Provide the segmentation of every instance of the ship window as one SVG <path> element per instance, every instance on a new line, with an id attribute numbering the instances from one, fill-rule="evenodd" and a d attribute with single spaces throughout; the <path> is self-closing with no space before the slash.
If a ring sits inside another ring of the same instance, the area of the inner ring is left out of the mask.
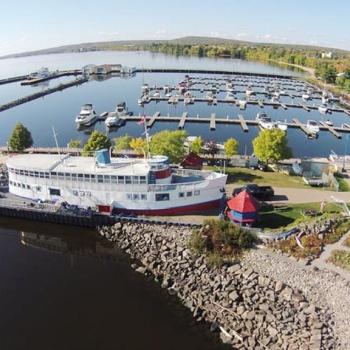
<path id="1" fill-rule="evenodd" d="M 76 181 L 77 179 L 77 174 L 73 173 L 71 175 L 71 179 L 72 181 Z"/>
<path id="2" fill-rule="evenodd" d="M 155 197 L 156 201 L 168 201 L 170 196 L 169 197 L 169 193 L 156 193 Z"/>
<path id="3" fill-rule="evenodd" d="M 185 197 L 185 193 L 183 192 L 179 192 L 179 198 L 184 198 Z"/>
<path id="4" fill-rule="evenodd" d="M 34 174 L 35 177 L 39 177 L 39 172 L 35 171 Z"/>
<path id="5" fill-rule="evenodd" d="M 22 183 L 21 186 L 23 188 L 25 188 L 25 184 Z"/>
<path id="6" fill-rule="evenodd" d="M 71 174 L 69 173 L 65 173 L 65 178 L 68 180 L 70 180 Z"/>
<path id="7" fill-rule="evenodd" d="M 24 170 L 26 171 L 23 171 L 24 175 L 27 176 L 28 176 L 28 171 Z"/>
<path id="8" fill-rule="evenodd" d="M 20 175 L 23 175 L 25 173 L 23 172 L 25 171 L 21 170 L 19 171 Z"/>
<path id="9" fill-rule="evenodd" d="M 91 182 L 95 182 L 95 175 L 91 174 L 90 173 Z"/>
<path id="10" fill-rule="evenodd" d="M 84 181 L 89 182 L 90 180 L 90 175 L 88 174 L 84 174 Z"/>
<path id="11" fill-rule="evenodd" d="M 81 179 L 83 178 L 83 174 L 78 174 L 78 178 Z"/>
<path id="12" fill-rule="evenodd" d="M 49 189 L 50 195 L 54 195 L 58 196 L 62 195 L 60 193 L 60 190 L 58 189 L 51 188 Z"/>
<path id="13" fill-rule="evenodd" d="M 103 183 L 103 175 L 99 175 L 97 176 L 98 182 L 99 183 Z"/>
<path id="14" fill-rule="evenodd" d="M 131 184 L 131 176 L 125 176 L 125 183 L 127 184 Z"/>
<path id="15" fill-rule="evenodd" d="M 120 184 L 124 184 L 124 179 L 125 181 L 124 176 L 118 176 L 118 183 Z"/>
<path id="16" fill-rule="evenodd" d="M 141 200 L 147 200 L 147 195 L 145 194 L 141 194 Z"/>
<path id="17" fill-rule="evenodd" d="M 126 196 L 128 200 L 131 200 L 132 198 L 132 194 L 128 193 L 127 192 Z"/>
<path id="18" fill-rule="evenodd" d="M 188 191 L 186 194 L 187 197 L 191 197 L 192 195 L 192 191 Z"/>
<path id="19" fill-rule="evenodd" d="M 58 179 L 63 180 L 64 180 L 64 173 L 60 172 L 56 173 L 58 174 Z"/>
<path id="20" fill-rule="evenodd" d="M 140 176 L 140 184 L 145 184 L 146 182 L 146 176 Z"/>
<path id="21" fill-rule="evenodd" d="M 47 172 L 45 172 L 44 175 L 45 178 L 49 178 L 49 173 Z"/>
<path id="22" fill-rule="evenodd" d="M 200 190 L 195 190 L 194 192 L 194 196 L 196 196 L 200 195 Z"/>
<path id="23" fill-rule="evenodd" d="M 114 177 L 112 174 L 111 179 L 112 184 L 113 183 L 117 183 L 117 176 L 114 175 Z"/>
<path id="24" fill-rule="evenodd" d="M 33 171 L 29 171 L 29 176 L 34 176 L 34 175 Z"/>
<path id="25" fill-rule="evenodd" d="M 133 176 L 132 178 L 133 184 L 139 184 L 140 181 L 138 176 Z"/>
<path id="26" fill-rule="evenodd" d="M 30 185 L 27 184 L 26 187 L 28 189 L 30 189 Z"/>
<path id="27" fill-rule="evenodd" d="M 133 194 L 133 200 L 139 200 L 140 198 L 139 194 Z"/>
<path id="28" fill-rule="evenodd" d="M 44 178 L 44 173 L 42 172 L 40 172 L 39 175 L 40 178 Z"/>
<path id="29" fill-rule="evenodd" d="M 110 175 L 105 175 L 104 178 L 104 182 L 106 183 L 110 183 Z"/>
<path id="30" fill-rule="evenodd" d="M 51 172 L 51 176 L 54 177 L 52 176 L 56 177 L 57 175 L 57 173 L 55 172 Z"/>

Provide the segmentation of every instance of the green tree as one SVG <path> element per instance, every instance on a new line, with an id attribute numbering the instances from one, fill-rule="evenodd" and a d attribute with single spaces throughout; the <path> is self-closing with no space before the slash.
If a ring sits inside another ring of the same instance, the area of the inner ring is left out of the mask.
<path id="1" fill-rule="evenodd" d="M 266 163 L 274 163 L 282 159 L 289 158 L 293 155 L 288 145 L 288 141 L 285 132 L 279 129 L 272 129 L 270 130 L 263 130 L 253 141 L 253 145 L 254 153 L 258 158 L 260 160 Z"/>
<path id="2" fill-rule="evenodd" d="M 202 150 L 203 144 L 203 139 L 199 136 L 200 137 L 196 137 L 190 145 L 190 152 L 197 153 L 195 154 L 200 154 Z"/>
<path id="3" fill-rule="evenodd" d="M 74 149 L 75 148 L 80 148 L 81 146 L 81 140 L 75 139 L 71 139 L 68 144 L 68 148 Z"/>
<path id="4" fill-rule="evenodd" d="M 106 148 L 109 149 L 111 146 L 111 141 L 106 135 L 96 130 L 91 133 L 91 134 L 87 142 L 84 146 L 83 150 L 83 154 L 84 156 L 88 156 L 92 154 L 95 151 Z"/>
<path id="5" fill-rule="evenodd" d="M 176 163 L 180 162 L 184 158 L 185 152 L 185 148 L 184 143 L 187 136 L 187 132 L 183 130 L 178 130 L 174 131 L 164 130 L 153 135 L 150 142 L 150 150 L 152 154 L 157 155 L 163 155 L 168 156 L 171 162 Z"/>
<path id="6" fill-rule="evenodd" d="M 33 143 L 32 137 L 30 132 L 23 124 L 19 123 L 17 123 L 12 133 L 8 142 L 9 148 L 13 151 L 20 152 L 27 148 L 32 147 Z"/>
<path id="7" fill-rule="evenodd" d="M 224 144 L 225 153 L 227 157 L 232 157 L 232 156 L 237 154 L 238 150 L 238 142 L 237 140 L 233 138 L 228 138 Z"/>
<path id="8" fill-rule="evenodd" d="M 315 71 L 316 75 L 320 77 L 321 79 L 327 83 L 335 83 L 337 76 L 337 72 L 335 67 L 334 66 L 327 63 L 317 64 Z"/>
<path id="9" fill-rule="evenodd" d="M 130 141 L 130 145 L 131 149 L 132 149 L 138 154 L 142 154 L 146 155 L 147 149 L 146 141 L 145 139 L 140 137 L 141 138 L 134 138 Z"/>
<path id="10" fill-rule="evenodd" d="M 129 135 L 125 135 L 114 139 L 114 143 L 115 143 L 114 149 L 116 153 L 126 150 L 131 150 L 130 143 L 132 139 Z"/>

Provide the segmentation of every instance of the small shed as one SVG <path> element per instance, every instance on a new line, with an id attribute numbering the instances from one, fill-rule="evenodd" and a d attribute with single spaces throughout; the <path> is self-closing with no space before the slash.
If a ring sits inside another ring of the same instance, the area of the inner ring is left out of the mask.
<path id="1" fill-rule="evenodd" d="M 236 196 L 230 199 L 227 203 L 227 209 L 226 213 L 228 217 L 232 222 L 242 224 L 246 224 L 250 225 L 254 223 L 257 219 L 260 206 L 259 201 L 254 198 L 247 190 L 244 190 Z"/>
<path id="2" fill-rule="evenodd" d="M 182 160 L 181 166 L 186 169 L 190 169 L 201 170 L 203 166 L 203 162 L 202 158 L 195 153 L 193 152 L 192 152 L 188 154 L 183 161 Z"/>

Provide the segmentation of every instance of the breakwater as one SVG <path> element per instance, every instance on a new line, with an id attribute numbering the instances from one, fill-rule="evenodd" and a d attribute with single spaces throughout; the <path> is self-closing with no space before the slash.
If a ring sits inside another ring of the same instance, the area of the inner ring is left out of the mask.
<path id="1" fill-rule="evenodd" d="M 117 222 L 114 226 L 101 227 L 99 231 L 102 236 L 115 243 L 142 266 L 132 265 L 138 272 L 154 276 L 169 293 L 177 295 L 184 305 L 191 310 L 196 320 L 209 322 L 212 331 L 219 331 L 222 340 L 238 349 L 336 349 L 330 316 L 307 300 L 301 292 L 286 285 L 282 281 L 276 280 L 258 273 L 252 269 L 235 262 L 220 268 L 208 267 L 204 256 L 193 256 L 186 245 L 191 233 L 190 229 L 149 224 L 137 224 Z"/>
<path id="2" fill-rule="evenodd" d="M 57 86 L 48 89 L 17 99 L 4 104 L 0 105 L 0 112 L 14 107 L 25 103 L 39 98 L 56 92 L 59 91 L 69 88 L 73 86 L 80 85 L 88 81 L 88 79 L 84 78 L 80 78 L 82 79 L 77 79 L 67 83 L 57 85 Z"/>

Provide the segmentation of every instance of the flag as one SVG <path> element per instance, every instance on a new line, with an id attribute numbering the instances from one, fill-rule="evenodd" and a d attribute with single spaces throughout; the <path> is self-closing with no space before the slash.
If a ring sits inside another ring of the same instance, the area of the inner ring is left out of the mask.
<path id="1" fill-rule="evenodd" d="M 138 120 L 138 125 L 142 125 L 146 122 L 146 118 L 145 115 L 143 115 L 140 120 L 139 122 Z"/>

